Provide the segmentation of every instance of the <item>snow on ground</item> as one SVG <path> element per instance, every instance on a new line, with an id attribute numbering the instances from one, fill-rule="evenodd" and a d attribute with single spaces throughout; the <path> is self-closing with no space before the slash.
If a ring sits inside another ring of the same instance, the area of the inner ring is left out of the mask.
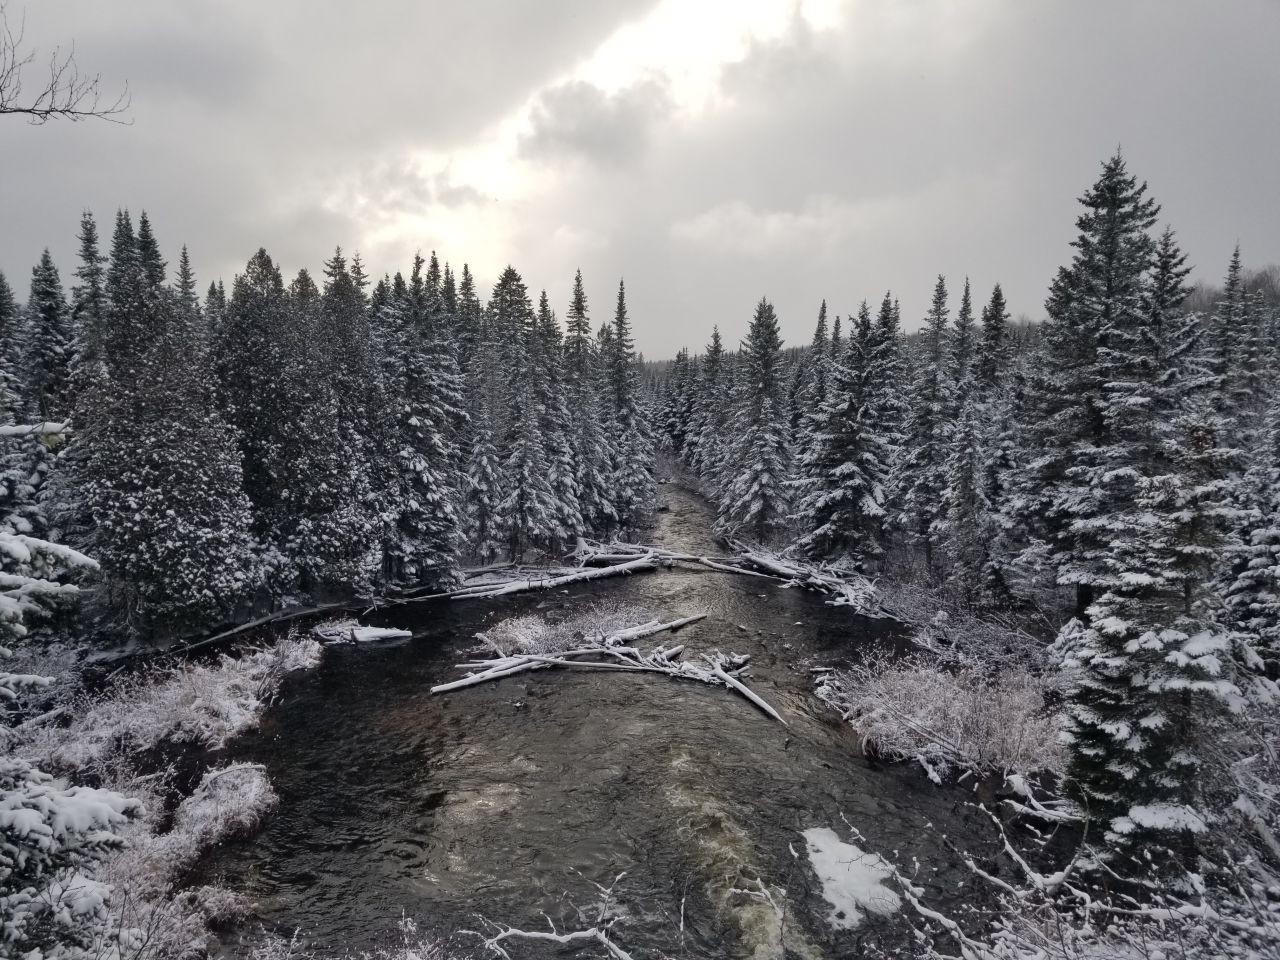
<path id="1" fill-rule="evenodd" d="M 862 922 L 865 914 L 890 915 L 901 908 L 901 897 L 886 885 L 894 873 L 879 855 L 866 853 L 856 846 L 843 842 L 831 828 L 819 827 L 803 831 L 810 862 L 822 885 L 823 896 L 832 907 L 828 920 L 836 930 L 854 928 Z"/>

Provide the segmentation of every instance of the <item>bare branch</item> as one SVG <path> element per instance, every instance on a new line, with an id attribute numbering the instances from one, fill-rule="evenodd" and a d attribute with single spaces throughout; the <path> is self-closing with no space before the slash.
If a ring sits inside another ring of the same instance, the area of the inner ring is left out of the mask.
<path id="1" fill-rule="evenodd" d="M 8 17 L 7 3 L 0 2 L 0 115 L 19 115 L 27 117 L 29 123 L 39 125 L 55 118 L 77 121 L 94 118 L 125 124 L 132 122 L 122 117 L 130 107 L 131 99 L 127 84 L 114 100 L 105 100 L 102 95 L 100 74 L 81 74 L 75 59 L 74 42 L 66 53 L 56 46 L 48 58 L 48 73 L 35 92 L 24 95 L 24 75 L 35 60 L 37 51 L 24 49 L 25 14 L 15 30 Z"/>

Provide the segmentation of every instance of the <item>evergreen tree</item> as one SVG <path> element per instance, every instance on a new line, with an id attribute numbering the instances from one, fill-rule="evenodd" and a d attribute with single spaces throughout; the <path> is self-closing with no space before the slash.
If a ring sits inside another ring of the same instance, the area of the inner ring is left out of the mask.
<path id="1" fill-rule="evenodd" d="M 1258 433 L 1266 402 L 1266 388 L 1262 378 L 1262 366 L 1264 353 L 1261 311 L 1253 310 L 1245 290 L 1239 246 L 1237 244 L 1230 262 L 1222 296 L 1211 319 L 1208 363 L 1211 373 L 1217 378 L 1216 405 L 1229 423 L 1231 440 L 1249 450 L 1258 440 Z"/>
<path id="2" fill-rule="evenodd" d="M 946 417 L 951 404 L 951 392 L 947 371 L 948 345 L 947 338 L 948 312 L 945 279 L 939 275 L 922 334 L 922 353 L 907 427 L 903 467 L 903 524 L 912 540 L 923 547 L 926 569 L 934 566 L 935 525 L 941 517 L 942 493 L 946 487 L 947 435 Z"/>
<path id="3" fill-rule="evenodd" d="M 391 501 L 392 513 L 391 532 L 384 549 L 385 577 L 392 583 L 446 587 L 457 580 L 460 522 L 455 506 L 457 452 L 450 437 L 449 412 L 462 404 L 454 374 L 445 384 L 438 363 L 440 351 L 432 348 L 435 335 L 428 317 L 421 256 L 416 256 L 408 286 L 398 274 L 394 288 L 384 284 L 375 292 L 374 305 L 385 296 L 388 301 L 375 312 L 391 340 L 384 347 L 391 361 L 384 366 L 384 378 L 396 419 L 394 437 L 399 481 Z"/>
<path id="4" fill-rule="evenodd" d="M 544 289 L 540 297 L 533 341 L 537 370 L 537 403 L 540 410 L 539 430 L 547 459 L 548 479 L 554 512 L 552 544 L 566 545 L 572 543 L 584 530 L 574 439 L 575 433 L 567 402 L 560 330 Z"/>
<path id="5" fill-rule="evenodd" d="M 514 268 L 507 266 L 490 297 L 488 313 L 499 361 L 509 374 L 504 388 L 490 404 L 490 409 L 503 415 L 500 451 L 501 460 L 501 484 L 498 493 L 496 526 L 512 560 L 519 561 L 528 549 L 550 547 L 557 539 L 556 507 L 549 479 L 549 464 L 540 428 L 542 416 L 538 380 L 537 322 L 524 281 Z"/>
<path id="6" fill-rule="evenodd" d="M 1000 388 L 1003 379 L 1010 367 L 1012 352 L 1008 329 L 1008 313 L 1001 286 L 996 283 L 989 301 L 982 311 L 981 336 L 976 363 L 975 378 L 978 388 L 988 397 Z"/>
<path id="7" fill-rule="evenodd" d="M 135 244 L 126 217 L 120 217 L 114 246 L 121 254 L 108 271 L 102 341 L 116 360 L 117 377 L 107 368 L 87 377 L 82 406 L 94 412 L 83 424 L 76 445 L 82 445 L 72 468 L 93 527 L 93 548 L 102 568 L 100 593 L 113 617 L 136 633 L 172 633 L 204 627 L 226 616 L 258 581 L 249 535 L 249 504 L 242 491 L 241 465 L 232 434 L 219 412 L 178 297 L 163 286 L 162 262 L 147 220 Z"/>
<path id="8" fill-rule="evenodd" d="M 101 331 L 107 310 L 104 265 L 106 257 L 101 254 L 96 223 L 91 213 L 85 212 L 82 216 L 78 239 L 80 264 L 75 273 L 78 282 L 72 289 L 71 327 L 72 349 L 71 361 L 73 381 L 78 389 L 81 384 L 81 369 L 96 359 L 90 350 L 101 342 Z"/>
<path id="9" fill-rule="evenodd" d="M 587 302 L 580 269 L 575 275 L 564 344 L 564 368 L 565 394 L 571 415 L 572 431 L 571 441 L 575 459 L 579 505 L 585 527 L 595 531 L 606 531 L 616 526 L 619 518 L 614 507 L 610 479 L 612 465 L 610 448 L 605 434 L 601 396 L 596 388 L 599 377 L 599 358 L 592 335 Z"/>
<path id="10" fill-rule="evenodd" d="M 25 384 L 31 416 L 37 420 L 59 422 L 69 414 L 70 330 L 70 316 L 58 271 L 47 248 L 32 272 L 31 290 L 26 313 L 26 335 Z"/>
<path id="11" fill-rule="evenodd" d="M 365 590 L 376 565 L 376 522 L 361 441 L 342 414 L 331 373 L 331 355 L 321 355 L 316 345 L 323 335 L 321 293 L 303 270 L 287 292 L 279 272 L 265 250 L 260 250 L 236 279 L 226 317 L 214 348 L 220 403 L 238 438 L 246 492 L 253 509 L 253 524 L 259 540 L 269 547 L 267 559 L 276 589 Z M 298 477 L 313 479 L 299 484 Z"/>
<path id="12" fill-rule="evenodd" d="M 984 589 L 992 559 L 996 511 L 987 496 L 986 477 L 989 452 L 985 443 L 988 434 L 982 417 L 987 406 L 970 390 L 952 428 L 945 474 L 947 484 L 940 496 L 940 516 L 935 520 L 932 530 L 947 556 L 946 580 L 961 593 L 966 603 L 973 606 L 994 605 Z"/>
<path id="13" fill-rule="evenodd" d="M 210 284 L 204 300 L 204 312 L 210 343 L 216 341 L 227 315 L 228 304 L 224 286 L 220 280 Z"/>
<path id="14" fill-rule="evenodd" d="M 1107 470 L 1099 455 L 1111 442 L 1104 410 L 1105 373 L 1098 357 L 1105 330 L 1124 330 L 1143 312 L 1146 277 L 1155 247 L 1148 233 L 1159 209 L 1128 171 L 1119 153 L 1105 163 L 1100 178 L 1080 200 L 1085 209 L 1077 221 L 1076 255 L 1070 267 L 1059 270 L 1046 305 L 1048 319 L 1043 328 L 1043 351 L 1031 374 L 1021 419 L 1024 426 L 1023 446 L 1034 456 L 1020 473 L 1017 511 L 1023 524 L 1060 585 L 1075 587 L 1077 614 L 1083 616 L 1095 597 L 1109 553 L 1105 515 L 1113 511 L 1098 485 Z"/>
<path id="15" fill-rule="evenodd" d="M 813 424 L 808 446 L 801 455 L 797 519 L 801 532 L 797 547 L 812 558 L 848 558 L 863 569 L 872 569 L 882 552 L 881 537 L 885 507 L 885 489 L 894 449 L 889 430 L 881 418 L 884 408 L 880 401 L 889 346 L 875 334 L 869 309 L 863 301 L 847 348 L 831 358 L 827 398 Z"/>
<path id="16" fill-rule="evenodd" d="M 653 500 L 652 453 L 648 421 L 640 398 L 638 367 L 626 305 L 624 284 L 620 280 L 613 326 L 606 348 L 601 350 L 611 403 L 611 417 L 615 449 L 611 482 L 612 498 L 619 524 L 624 531 L 631 530 L 643 520 Z M 776 410 L 780 408 L 780 395 L 772 400 Z"/>
<path id="17" fill-rule="evenodd" d="M 14 294 L 4 275 L 0 272 L 0 425 L 12 425 L 22 418 L 23 392 L 20 359 L 26 353 L 23 341 L 22 317 Z"/>
<path id="18" fill-rule="evenodd" d="M 726 482 L 718 520 L 718 528 L 728 534 L 748 537 L 758 543 L 769 543 L 785 530 L 790 510 L 788 486 L 789 454 L 781 408 L 782 387 L 779 353 L 782 345 L 777 317 L 771 304 L 763 297 L 757 307 L 742 347 L 742 378 L 738 388 L 733 447 L 730 453 L 732 472 Z"/>
<path id="19" fill-rule="evenodd" d="M 969 394 L 975 374 L 975 338 L 970 283 L 966 277 L 961 302 L 951 335 L 948 373 L 951 386 L 952 402 L 951 414 L 953 420 L 958 419 Z"/>
<path id="20" fill-rule="evenodd" d="M 179 311 L 182 321 L 194 332 L 197 342 L 203 342 L 204 338 L 203 321 L 199 297 L 194 273 L 185 243 L 181 251 L 175 289 Z"/>
<path id="21" fill-rule="evenodd" d="M 698 476 L 714 489 L 718 489 L 723 471 L 727 439 L 725 433 L 730 401 L 729 378 L 725 353 L 718 326 L 714 326 L 701 366 L 695 410 L 695 450 L 691 464 Z"/>

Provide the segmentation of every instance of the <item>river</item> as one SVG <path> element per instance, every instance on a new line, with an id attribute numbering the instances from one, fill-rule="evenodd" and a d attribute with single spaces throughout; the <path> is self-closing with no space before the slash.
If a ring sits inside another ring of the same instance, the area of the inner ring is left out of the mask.
<path id="1" fill-rule="evenodd" d="M 834 928 L 800 831 L 826 826 L 848 841 L 853 826 L 866 838 L 859 843 L 912 869 L 928 900 L 944 907 L 965 893 L 962 873 L 936 837 L 973 829 L 962 788 L 935 788 L 915 768 L 873 764 L 861 756 L 852 731 L 812 696 L 811 666 L 837 664 L 871 644 L 893 641 L 890 625 L 825 605 L 820 597 L 752 577 L 674 569 L 492 601 L 425 602 L 394 608 L 366 621 L 412 630 L 413 640 L 329 648 L 318 670 L 292 679 L 258 731 L 232 746 L 231 757 L 265 764 L 282 802 L 255 835 L 222 845 L 202 862 L 197 879 L 220 879 L 249 897 L 258 923 L 338 950 L 367 948 L 388 939 L 402 913 L 430 930 L 478 929 L 481 916 L 528 929 L 547 929 L 544 914 L 573 930 L 575 907 L 589 908 L 621 873 L 613 894 L 628 914 L 616 936 L 637 957 L 858 957 L 870 939 L 895 944 L 904 934 L 901 916 L 869 916 L 851 929 Z M 789 720 L 786 728 L 727 690 L 655 676 L 546 671 L 432 697 L 429 687 L 461 675 L 454 667 L 483 626 L 520 613 L 607 601 L 634 603 L 665 620 L 702 612 L 709 616 L 677 634 L 691 656 L 711 648 L 752 655 L 749 684 Z M 674 550 L 715 553 L 709 506 L 682 487 L 666 485 L 652 540 Z M 742 891 L 768 887 L 774 904 Z M 512 956 L 548 956 L 517 944 Z"/>

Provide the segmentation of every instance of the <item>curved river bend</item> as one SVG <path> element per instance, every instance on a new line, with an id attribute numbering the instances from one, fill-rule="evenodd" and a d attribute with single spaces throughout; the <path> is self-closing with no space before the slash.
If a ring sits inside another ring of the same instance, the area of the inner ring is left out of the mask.
<path id="1" fill-rule="evenodd" d="M 961 874 L 935 837 L 970 830 L 961 791 L 936 789 L 915 769 L 868 764 L 850 730 L 812 696 L 811 666 L 837 664 L 872 642 L 892 642 L 888 626 L 824 604 L 820 597 L 751 577 L 674 569 L 501 600 L 411 604 L 386 611 L 368 622 L 412 629 L 412 641 L 328 648 L 321 668 L 291 682 L 258 731 L 233 745 L 232 757 L 264 763 L 282 801 L 257 834 L 219 847 L 200 867 L 202 878 L 218 878 L 248 895 L 259 922 L 287 934 L 298 928 L 314 944 L 359 950 L 385 941 L 403 912 L 431 930 L 479 929 L 480 916 L 527 929 L 547 929 L 544 914 L 574 930 L 574 907 L 589 908 L 620 872 L 614 895 L 629 915 L 616 936 L 636 957 L 858 957 L 869 939 L 897 942 L 903 927 L 895 918 L 870 916 L 849 930 L 834 927 L 800 831 L 825 826 L 850 841 L 852 825 L 866 838 L 858 845 L 906 864 L 936 906 L 964 893 Z M 604 601 L 635 603 L 663 620 L 705 612 L 708 618 L 678 633 L 689 657 L 711 648 L 752 655 L 749 684 L 788 719 L 785 729 L 734 693 L 663 677 L 546 671 L 432 697 L 429 687 L 461 675 L 455 668 L 478 630 L 510 615 Z M 654 540 L 674 550 L 716 554 L 708 507 L 694 495 L 671 484 L 661 489 L 670 509 L 659 514 Z M 512 956 L 547 956 L 517 943 Z"/>

